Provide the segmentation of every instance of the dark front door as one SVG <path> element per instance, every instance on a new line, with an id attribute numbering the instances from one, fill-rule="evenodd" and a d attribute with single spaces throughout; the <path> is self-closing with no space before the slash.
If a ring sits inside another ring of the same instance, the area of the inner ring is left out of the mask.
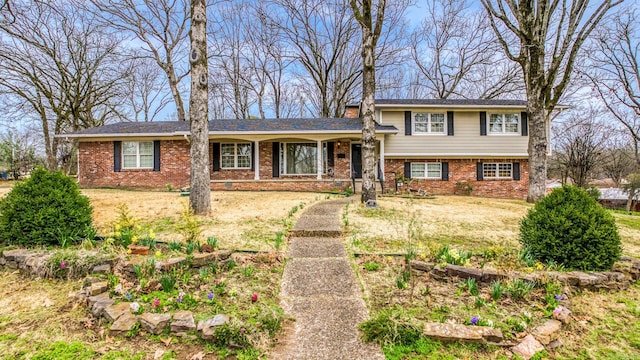
<path id="1" fill-rule="evenodd" d="M 358 178 L 358 179 L 362 178 L 362 149 L 361 144 L 352 144 L 351 149 L 351 157 L 352 173 L 353 177 Z"/>

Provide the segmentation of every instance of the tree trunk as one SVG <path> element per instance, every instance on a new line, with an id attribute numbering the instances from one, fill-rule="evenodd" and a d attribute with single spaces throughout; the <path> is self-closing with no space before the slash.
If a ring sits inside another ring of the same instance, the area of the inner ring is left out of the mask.
<path id="1" fill-rule="evenodd" d="M 375 178 L 376 174 L 375 157 L 375 147 L 376 141 L 374 111 L 375 107 L 375 53 L 374 37 L 371 30 L 363 27 L 363 46 L 362 50 L 363 64 L 363 86 L 362 115 L 362 163 L 363 167 L 362 176 L 362 188 L 361 201 L 365 203 L 370 200 L 376 201 L 376 189 Z"/>
<path id="2" fill-rule="evenodd" d="M 529 97 L 528 105 L 529 119 L 529 140 L 528 144 L 529 164 L 529 185 L 527 201 L 533 203 L 545 196 L 546 192 L 547 160 L 547 149 L 548 139 L 546 123 L 547 117 L 547 113 L 544 107 L 544 102 L 538 98 L 533 98 Z"/>
<path id="3" fill-rule="evenodd" d="M 175 72 L 173 64 L 170 64 L 167 74 L 169 80 L 169 84 L 174 101 L 176 105 L 177 116 L 179 121 L 186 121 L 186 115 L 182 98 L 180 92 L 178 88 L 178 81 Z M 193 47 L 193 41 L 192 44 Z"/>
<path id="4" fill-rule="evenodd" d="M 191 46 L 190 58 L 191 74 L 190 114 L 191 130 L 191 146 L 190 150 L 191 166 L 190 179 L 191 183 L 190 196 L 191 206 L 195 214 L 207 214 L 210 210 L 210 180 L 209 157 L 208 120 L 208 73 L 206 27 L 206 0 L 191 0 L 191 17 L 192 17 L 190 34 Z"/>

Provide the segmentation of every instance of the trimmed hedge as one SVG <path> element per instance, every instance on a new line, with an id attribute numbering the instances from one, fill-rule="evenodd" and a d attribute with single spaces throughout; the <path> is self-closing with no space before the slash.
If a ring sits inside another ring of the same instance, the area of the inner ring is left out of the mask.
<path id="1" fill-rule="evenodd" d="M 621 246 L 619 234 L 613 216 L 599 204 L 584 190 L 574 186 L 566 186 L 556 189 L 550 194 L 539 201 L 535 205 L 521 222 L 520 231 L 520 241 L 523 246 L 523 250 L 531 255 L 535 259 L 545 263 L 553 262 L 560 264 L 569 269 L 590 270 L 598 271 L 610 269 L 621 256 Z"/>
<path id="2" fill-rule="evenodd" d="M 74 180 L 59 171 L 51 172 L 38 167 L 27 180 L 16 184 L 13 188 L 0 203 L 0 239 L 8 244 L 25 246 L 42 245 L 55 245 L 76 242 L 85 237 L 92 224 L 92 208 L 87 197 L 82 195 L 78 186 Z"/>

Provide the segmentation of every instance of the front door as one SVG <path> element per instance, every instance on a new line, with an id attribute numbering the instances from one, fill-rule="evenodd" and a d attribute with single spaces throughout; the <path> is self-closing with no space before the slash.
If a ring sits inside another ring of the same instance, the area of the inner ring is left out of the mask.
<path id="1" fill-rule="evenodd" d="M 351 144 L 351 161 L 352 173 L 353 177 L 358 179 L 362 178 L 362 144 Z"/>

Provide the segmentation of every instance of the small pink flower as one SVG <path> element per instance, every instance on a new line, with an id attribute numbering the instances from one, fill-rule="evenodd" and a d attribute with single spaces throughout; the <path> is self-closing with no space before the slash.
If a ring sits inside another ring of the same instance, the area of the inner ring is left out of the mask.
<path id="1" fill-rule="evenodd" d="M 555 317 L 559 316 L 562 312 L 563 311 L 563 307 L 561 306 L 556 307 L 553 311 L 553 316 Z"/>
<path id="2" fill-rule="evenodd" d="M 158 308 L 160 305 L 160 300 L 156 298 L 157 299 L 154 299 L 153 303 L 153 307 L 156 308 Z"/>
<path id="3" fill-rule="evenodd" d="M 60 267 L 63 269 L 65 269 L 67 265 L 65 261 L 63 261 L 60 263 Z"/>
<path id="4" fill-rule="evenodd" d="M 258 299 L 258 295 L 255 293 L 254 293 L 251 298 L 252 302 L 257 302 Z"/>
<path id="5" fill-rule="evenodd" d="M 245 328 L 241 328 L 240 331 L 240 332 L 244 334 L 246 332 Z"/>

